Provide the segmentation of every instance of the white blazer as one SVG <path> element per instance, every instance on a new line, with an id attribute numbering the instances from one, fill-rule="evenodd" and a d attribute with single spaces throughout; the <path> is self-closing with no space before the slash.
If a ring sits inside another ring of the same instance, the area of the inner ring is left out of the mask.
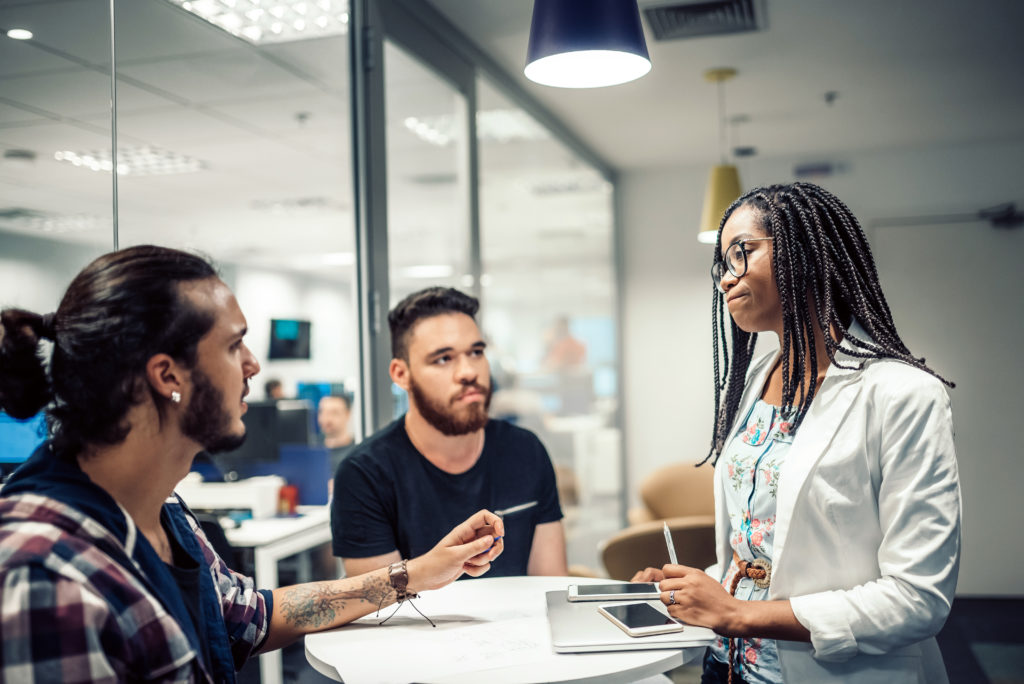
<path id="1" fill-rule="evenodd" d="M 789 599 L 797 620 L 811 632 L 811 643 L 781 641 L 777 642 L 783 682 L 843 683 L 948 682 L 946 672 L 934 637 L 946 620 L 954 594 L 959 566 L 961 504 L 949 398 L 942 383 L 928 373 L 894 360 L 869 360 L 860 371 L 831 366 L 790 447 L 779 480 L 770 599 Z M 715 488 L 717 563 L 707 572 L 720 580 L 731 559 L 723 467 L 716 467 Z M 737 417 L 744 416 L 759 396 L 778 352 L 752 361 Z M 861 360 L 839 353 L 838 361 L 855 367 Z M 857 325 L 850 331 L 862 339 L 869 339 Z"/>

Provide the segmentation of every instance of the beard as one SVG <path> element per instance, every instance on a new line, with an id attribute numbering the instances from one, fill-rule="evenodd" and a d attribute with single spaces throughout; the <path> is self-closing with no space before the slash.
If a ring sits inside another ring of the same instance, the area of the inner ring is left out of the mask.
<path id="1" fill-rule="evenodd" d="M 409 382 L 411 395 L 419 412 L 429 424 L 446 436 L 458 436 L 468 434 L 481 429 L 485 426 L 488 420 L 488 411 L 492 393 L 490 387 L 484 387 L 476 383 L 466 384 L 465 388 L 474 387 L 485 393 L 485 398 L 482 404 L 476 403 L 467 405 L 465 415 L 460 416 L 453 409 L 454 399 L 447 404 L 442 400 L 436 400 L 427 396 L 410 374 Z"/>
<path id="2" fill-rule="evenodd" d="M 213 385 L 208 376 L 196 369 L 191 372 L 194 389 L 192 397 L 181 421 L 182 432 L 188 437 L 203 446 L 208 453 L 221 453 L 235 450 L 245 441 L 246 435 L 244 431 L 240 434 L 231 433 L 230 429 L 232 418 L 224 408 L 224 394 Z"/>

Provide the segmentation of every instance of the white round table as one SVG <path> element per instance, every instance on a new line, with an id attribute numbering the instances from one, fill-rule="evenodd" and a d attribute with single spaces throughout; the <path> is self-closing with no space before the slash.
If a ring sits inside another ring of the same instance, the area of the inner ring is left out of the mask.
<path id="1" fill-rule="evenodd" d="M 704 645 L 694 648 L 563 654 L 553 653 L 547 618 L 545 592 L 566 589 L 568 584 L 606 583 L 610 580 L 567 577 L 509 577 L 461 581 L 437 591 L 425 592 L 414 604 L 438 626 L 434 628 L 409 605 L 402 605 L 396 615 L 383 625 L 377 624 L 395 611 L 394 605 L 381 611 L 380 617 L 369 616 L 338 629 L 305 636 L 306 656 L 312 667 L 329 678 L 349 684 L 396 682 L 419 682 L 425 684 L 477 684 L 481 682 L 517 684 L 560 682 L 618 684 L 655 676 L 697 658 L 704 650 Z"/>

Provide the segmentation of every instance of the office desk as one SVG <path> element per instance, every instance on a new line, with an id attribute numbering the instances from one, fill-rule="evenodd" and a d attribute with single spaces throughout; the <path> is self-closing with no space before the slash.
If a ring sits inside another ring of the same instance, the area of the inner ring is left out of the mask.
<path id="1" fill-rule="evenodd" d="M 314 548 L 331 540 L 331 535 L 328 506 L 299 506 L 298 511 L 303 515 L 291 518 L 274 518 L 246 520 L 239 527 L 225 531 L 229 541 L 234 547 L 252 548 L 254 561 L 254 580 L 258 589 L 273 589 L 278 587 L 278 562 L 285 558 Z M 260 656 L 261 684 L 281 684 L 283 679 L 280 649 Z M 308 557 L 304 557 L 305 567 L 308 568 Z"/>
<path id="2" fill-rule="evenodd" d="M 555 654 L 552 649 L 546 610 L 545 591 L 564 590 L 569 583 L 601 583 L 609 580 L 561 577 L 514 577 L 461 581 L 437 591 L 427 592 L 414 603 L 438 625 L 435 630 L 407 604 L 386 625 L 377 624 L 395 610 L 393 606 L 381 611 L 380 618 L 372 615 L 338 629 L 305 636 L 306 656 L 313 668 L 328 677 L 346 684 L 409 682 L 454 684 L 568 682 L 599 684 L 630 682 L 662 673 L 699 657 L 706 647 L 601 653 Z"/>

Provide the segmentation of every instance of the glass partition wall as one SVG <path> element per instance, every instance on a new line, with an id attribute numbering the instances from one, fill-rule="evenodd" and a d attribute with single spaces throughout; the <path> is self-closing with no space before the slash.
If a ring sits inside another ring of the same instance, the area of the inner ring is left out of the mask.
<path id="1" fill-rule="evenodd" d="M 16 307 L 44 314 L 55 311 L 71 278 L 92 259 L 110 249 L 112 215 L 111 178 L 90 150 L 105 150 L 109 159 L 111 128 L 110 93 L 110 19 L 106 3 L 81 1 L 65 5 L 61 11 L 67 22 L 53 20 L 53 2 L 0 3 L 0 308 Z M 0 411 L 0 480 L 26 460 L 46 436 L 44 412 L 20 421 Z"/>
<path id="2" fill-rule="evenodd" d="M 599 171 L 557 139 L 553 133 L 499 91 L 488 79 L 478 79 L 477 135 L 479 152 L 482 322 L 492 344 L 489 352 L 497 388 L 492 414 L 509 419 L 535 432 L 546 446 L 555 466 L 565 518 L 570 564 L 600 569 L 596 544 L 621 527 L 622 460 L 618 397 L 618 353 L 612 186 Z"/>
<path id="3" fill-rule="evenodd" d="M 248 343 L 263 367 L 252 383 L 253 399 L 264 399 L 267 380 L 279 380 L 284 398 L 306 400 L 314 411 L 321 396 L 329 392 L 359 399 L 359 358 L 354 279 L 355 265 L 351 150 L 348 18 L 346 2 L 307 3 L 303 13 L 283 2 L 273 6 L 247 2 L 217 3 L 136 0 L 115 3 L 118 91 L 116 115 L 118 128 L 120 241 L 122 246 L 152 242 L 205 252 L 215 259 L 249 322 Z M 306 338 L 295 353 L 280 353 L 271 340 L 284 330 Z"/>
<path id="4" fill-rule="evenodd" d="M 110 18 L 106 2 L 85 0 L 61 5 L 59 22 L 52 2 L 0 3 L 0 306 L 16 306 L 44 313 L 54 311 L 71 277 L 88 262 L 111 247 L 111 177 L 99 158 L 104 152 L 109 161 L 111 131 Z M 95 158 L 88 151 L 100 151 Z"/>
<path id="5" fill-rule="evenodd" d="M 325 395 L 342 395 L 357 409 L 348 417 L 350 430 L 359 434 L 361 397 L 351 145 L 348 6 L 344 0 L 309 2 L 189 2 L 174 0 L 117 0 L 114 4 L 117 89 L 118 221 L 120 247 L 151 242 L 201 252 L 211 256 L 236 296 L 248 323 L 247 343 L 261 363 L 261 372 L 250 383 L 250 419 L 258 424 L 272 410 L 280 426 L 297 415 L 306 425 L 288 439 L 333 447 L 316 410 Z M 341 451 L 309 450 L 287 457 L 283 448 L 258 453 L 245 445 L 238 452 L 211 457 L 220 470 L 242 476 L 280 472 L 297 488 L 300 503 L 325 503 Z M 259 657 L 263 682 L 280 681 L 281 653 L 277 651 Z M 337 574 L 333 561 L 309 568 L 318 580 Z M 280 393 L 268 397 L 268 381 L 278 381 Z M 336 400 L 324 405 L 337 413 Z M 291 582 L 310 572 L 300 570 Z M 326 547 L 319 560 L 331 557 Z"/>
<path id="6" fill-rule="evenodd" d="M 433 284 L 455 286 L 482 297 L 481 326 L 487 336 L 495 383 L 494 414 L 516 421 L 541 435 L 557 468 L 567 519 L 570 559 L 601 573 L 595 542 L 624 519 L 618 379 L 619 357 L 611 177 L 578 143 L 426 4 L 401 0 L 225 1 L 141 0 L 6 0 L 0 9 L 0 303 L 51 312 L 71 276 L 97 255 L 117 246 L 154 243 L 202 251 L 214 258 L 249 319 L 250 345 L 264 366 L 251 389 L 258 400 L 268 379 L 281 380 L 286 394 L 314 400 L 324 391 L 354 396 L 352 426 L 357 434 L 377 429 L 404 407 L 387 379 L 387 310 L 405 294 Z M 309 351 L 298 358 L 270 358 L 276 322 L 308 331 Z M 5 35 L 13 27 L 32 31 L 26 41 Z M 112 107 L 111 75 L 116 56 L 116 107 Z"/>
<path id="7" fill-rule="evenodd" d="M 470 238 L 468 157 L 467 102 L 463 94 L 428 65 L 387 39 L 384 44 L 384 86 L 386 114 L 387 222 L 389 310 L 409 294 L 431 286 L 456 287 L 472 293 L 474 281 L 469 264 Z M 405 391 L 392 384 L 393 419 L 403 415 L 409 406 Z"/>

